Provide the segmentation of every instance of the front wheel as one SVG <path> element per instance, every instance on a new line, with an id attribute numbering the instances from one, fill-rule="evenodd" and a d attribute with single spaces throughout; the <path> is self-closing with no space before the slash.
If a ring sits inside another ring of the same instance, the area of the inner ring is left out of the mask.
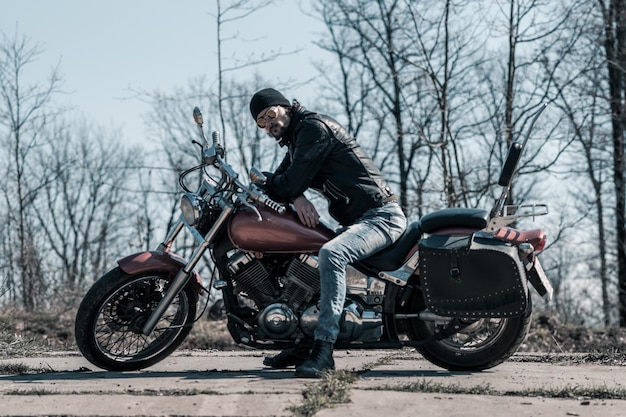
<path id="1" fill-rule="evenodd" d="M 506 360 L 515 353 L 525 338 L 529 330 L 532 310 L 530 300 L 526 311 L 522 316 L 511 318 L 483 318 L 467 322 L 465 327 L 448 338 L 419 347 L 418 351 L 428 360 L 436 365 L 452 371 L 479 371 L 495 367 Z M 443 329 L 449 323 L 444 320 L 440 322 L 434 321 L 413 321 L 411 328 L 413 335 L 416 339 L 424 339 Z"/>
<path id="2" fill-rule="evenodd" d="M 157 363 L 173 352 L 182 342 L 191 330 L 195 316 L 198 297 L 197 291 L 193 286 L 187 285 L 174 300 L 158 323 L 154 331 L 149 335 L 144 335 L 141 330 L 150 315 L 161 299 L 169 284 L 168 272 L 161 271 L 130 275 L 125 273 L 119 268 L 115 268 L 98 280 L 87 293 L 83 299 L 78 310 L 75 323 L 75 335 L 78 348 L 87 360 L 98 367 L 112 371 L 126 371 L 142 369 Z"/>

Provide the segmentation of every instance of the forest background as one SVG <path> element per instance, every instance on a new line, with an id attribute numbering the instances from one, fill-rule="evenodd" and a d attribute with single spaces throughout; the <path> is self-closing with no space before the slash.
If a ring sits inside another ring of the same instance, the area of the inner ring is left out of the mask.
<path id="1" fill-rule="evenodd" d="M 401 197 L 401 204 L 411 221 L 443 207 L 479 207 L 489 209 L 498 195 L 497 177 L 510 144 L 528 130 L 529 115 L 545 104 L 549 105 L 532 132 L 511 193 L 515 202 L 548 203 L 550 214 L 521 225 L 544 228 L 550 240 L 540 259 L 555 290 L 552 301 L 537 300 L 535 305 L 565 322 L 626 327 L 626 191 L 624 155 L 626 120 L 626 0 L 421 0 L 320 0 L 303 7 L 325 27 L 317 39 L 303 40 L 314 43 L 328 58 L 315 63 L 317 76 L 301 78 L 299 51 L 280 49 L 280 37 L 296 35 L 277 31 L 276 38 L 250 39 L 258 44 L 258 53 L 242 56 L 228 47 L 235 38 L 246 37 L 246 21 L 281 2 L 249 0 L 206 2 L 206 22 L 215 26 L 213 42 L 215 77 L 209 77 L 199 67 L 198 76 L 171 90 L 139 89 L 130 92 L 151 107 L 147 118 L 151 144 L 128 143 L 118 129 L 94 124 L 74 108 L 59 104 L 65 80 L 59 64 L 44 77 L 31 76 L 43 49 L 39 40 L 17 30 L 3 31 L 0 41 L 0 174 L 0 302 L 5 312 L 73 312 L 89 286 L 113 266 L 116 259 L 133 252 L 155 248 L 178 213 L 178 174 L 196 163 L 198 154 L 191 141 L 197 135 L 190 111 L 196 106 L 203 108 L 209 129 L 221 131 L 229 162 L 243 174 L 253 166 L 271 169 L 282 159 L 282 150 L 255 126 L 248 109 L 250 94 L 269 85 L 287 93 L 305 84 L 317 92 L 304 106 L 337 117 L 381 167 Z M 280 76 L 261 71 L 262 63 L 293 57 Z"/>

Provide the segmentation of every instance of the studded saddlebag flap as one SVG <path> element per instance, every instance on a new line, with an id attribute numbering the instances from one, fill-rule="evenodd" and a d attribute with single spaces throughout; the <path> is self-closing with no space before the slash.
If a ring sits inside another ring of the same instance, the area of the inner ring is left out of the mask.
<path id="1" fill-rule="evenodd" d="M 470 317 L 510 317 L 522 315 L 526 309 L 528 301 L 527 282 L 523 266 L 518 257 L 517 248 L 497 240 L 470 236 L 433 235 L 421 240 L 419 249 L 421 282 L 427 307 L 432 312 L 445 316 Z"/>

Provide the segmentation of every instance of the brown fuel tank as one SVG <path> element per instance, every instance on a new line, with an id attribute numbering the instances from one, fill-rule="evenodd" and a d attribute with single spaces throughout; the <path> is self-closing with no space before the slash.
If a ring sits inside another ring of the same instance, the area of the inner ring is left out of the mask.
<path id="1" fill-rule="evenodd" d="M 244 251 L 280 253 L 316 253 L 321 246 L 336 235 L 334 231 L 320 224 L 315 228 L 309 228 L 300 222 L 295 212 L 289 209 L 283 215 L 265 207 L 257 206 L 263 221 L 258 220 L 257 214 L 249 208 L 242 208 L 235 213 L 231 219 L 228 228 L 228 233 L 231 240 L 236 247 Z"/>

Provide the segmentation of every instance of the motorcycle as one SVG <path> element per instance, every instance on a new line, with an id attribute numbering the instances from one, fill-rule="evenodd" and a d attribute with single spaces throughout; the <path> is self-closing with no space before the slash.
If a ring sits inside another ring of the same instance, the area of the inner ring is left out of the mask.
<path id="1" fill-rule="evenodd" d="M 313 336 L 319 313 L 320 279 L 316 254 L 323 244 L 337 235 L 334 230 L 322 223 L 312 229 L 301 224 L 293 208 L 273 200 L 258 184 L 243 182 L 225 159 L 218 132 L 213 132 L 211 141 L 205 136 L 201 112 L 196 106 L 194 113 L 202 151 L 200 164 L 181 173 L 179 182 L 185 191 L 180 200 L 181 215 L 156 250 L 137 253 L 118 260 L 116 267 L 97 280 L 85 295 L 76 314 L 75 331 L 77 345 L 84 357 L 98 367 L 113 371 L 131 371 L 149 367 L 170 355 L 185 340 L 195 321 L 201 294 L 208 291 L 196 269 L 206 253 L 212 257 L 213 271 L 208 287 L 221 291 L 229 332 L 236 343 L 259 349 L 285 349 Z M 547 204 L 506 205 L 512 180 L 533 125 L 545 106 L 535 113 L 524 141 L 512 143 L 498 181 L 503 191 L 490 211 L 474 208 L 449 208 L 429 213 L 411 224 L 395 244 L 362 261 L 350 265 L 346 273 L 346 299 L 336 349 L 387 349 L 416 348 L 429 362 L 449 370 L 478 371 L 494 367 L 512 356 L 528 334 L 532 310 L 529 282 L 542 297 L 551 298 L 552 288 L 537 257 L 548 241 L 542 229 L 522 230 L 512 227 L 518 219 L 548 214 Z M 173 244 L 186 229 L 197 243 L 187 261 L 173 252 Z M 203 173 L 197 190 L 191 191 L 185 186 L 185 177 L 194 172 Z M 257 177 L 263 174 L 252 168 Z"/>

